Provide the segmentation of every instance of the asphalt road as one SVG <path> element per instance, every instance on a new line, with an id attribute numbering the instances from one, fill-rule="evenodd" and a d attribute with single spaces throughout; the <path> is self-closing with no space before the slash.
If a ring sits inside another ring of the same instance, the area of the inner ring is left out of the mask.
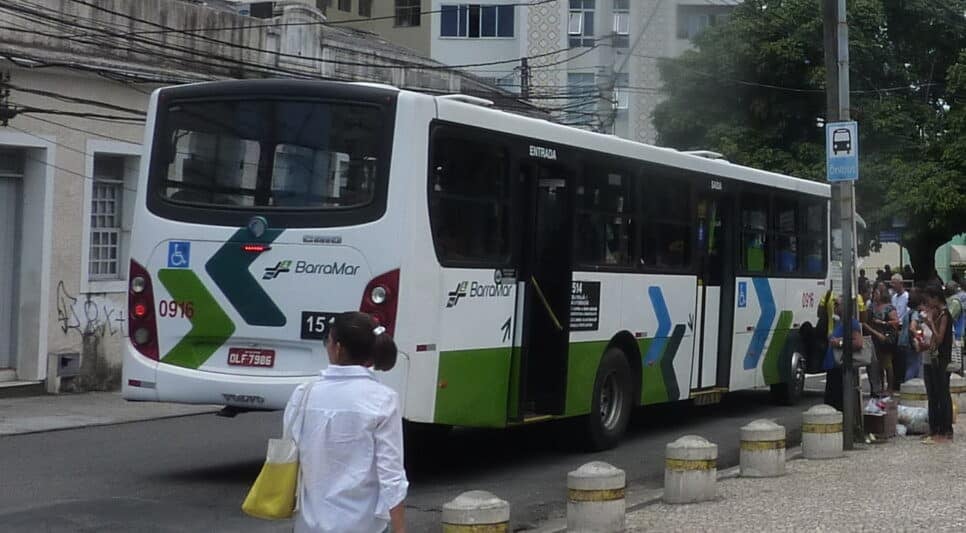
<path id="1" fill-rule="evenodd" d="M 0 438 L 0 528 L 4 531 L 291 531 L 291 522 L 265 522 L 245 517 L 238 508 L 262 463 L 266 438 L 279 432 L 280 414 L 245 414 L 231 420 L 207 415 Z M 565 474 L 590 460 L 604 460 L 626 470 L 630 500 L 642 490 L 662 486 L 664 444 L 686 434 L 699 434 L 719 444 L 719 468 L 738 463 L 738 427 L 756 418 L 773 418 L 793 429 L 801 424 L 801 411 L 821 398 L 810 393 L 799 407 L 777 407 L 769 403 L 767 392 L 752 391 L 729 394 L 721 405 L 702 407 L 680 405 L 643 409 L 636 412 L 626 439 L 617 449 L 592 455 L 577 450 L 569 423 L 553 423 L 499 431 L 460 430 L 428 449 L 406 451 L 421 460 L 408 471 L 412 487 L 407 501 L 410 532 L 437 531 L 441 505 L 465 490 L 486 489 L 511 502 L 513 528 L 519 531 L 565 516 Z M 790 446 L 801 438 L 797 430 L 789 432 Z M 810 386 L 820 386 L 817 380 L 810 380 Z"/>

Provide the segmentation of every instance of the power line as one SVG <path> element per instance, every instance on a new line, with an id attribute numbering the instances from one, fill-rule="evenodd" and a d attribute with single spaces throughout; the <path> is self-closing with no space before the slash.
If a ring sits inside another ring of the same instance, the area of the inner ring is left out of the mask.
<path id="1" fill-rule="evenodd" d="M 260 64 L 255 64 L 215 55 L 215 59 L 251 67 L 254 70 L 262 72 L 281 73 L 298 77 L 306 77 L 317 78 L 306 73 L 287 70 L 267 68 Z M 155 51 L 136 47 L 125 47 L 135 53 L 153 53 L 173 60 L 179 63 L 198 64 L 222 69 L 229 68 L 225 65 L 215 64 L 208 62 L 188 59 L 184 57 L 159 54 Z M 8 6 L 7 8 L 15 12 L 38 16 L 52 23 L 67 26 L 79 27 L 76 23 L 65 21 L 56 17 L 51 17 L 23 7 L 12 8 Z M 517 57 L 513 59 L 493 61 L 463 65 L 451 66 L 417 65 L 413 67 L 424 70 L 445 69 L 451 71 L 457 67 L 473 65 L 494 65 L 517 61 Z M 564 63 L 589 52 L 593 48 L 600 46 L 599 42 L 610 38 L 612 36 L 605 36 L 595 40 L 595 45 L 574 56 L 545 65 L 541 65 L 536 68 L 543 68 Z M 197 54 L 196 50 L 182 48 L 152 41 L 147 41 L 147 45 L 164 49 L 169 49 L 191 54 Z M 369 63 L 362 63 L 331 60 L 326 61 L 338 63 L 364 65 L 368 67 L 383 68 L 399 68 L 393 65 L 376 65 Z M 572 50 L 567 48 L 534 55 L 533 58 L 547 57 Z M 116 38 L 119 34 L 106 29 L 98 28 L 99 31 Z M 80 41 L 89 44 L 104 44 L 98 42 Z M 142 20 L 135 17 L 126 17 L 135 20 Z M 96 71 L 102 75 L 106 75 L 104 71 Z M 100 22 L 90 19 L 93 23 L 100 24 Z M 66 36 L 55 36 L 59 38 L 66 39 Z M 540 106 L 533 106 L 538 111 Z M 119 16 L 127 16 L 121 12 Z M 458 73 L 465 76 L 465 73 Z M 112 43 L 114 47 L 118 45 Z M 142 42 L 145 40 L 137 40 Z"/>
<path id="2" fill-rule="evenodd" d="M 93 177 L 71 170 L 62 167 L 44 160 L 33 157 L 29 155 L 29 151 L 23 151 L 22 156 L 26 159 L 39 163 L 57 170 L 83 179 L 89 181 L 96 181 Z M 85 155 L 91 155 L 89 153 L 47 138 L 35 134 L 23 129 L 13 126 L 7 126 L 10 128 L 30 136 L 53 144 L 71 151 Z M 137 192 L 136 189 L 122 186 L 123 189 L 132 192 Z"/>
<path id="3" fill-rule="evenodd" d="M 144 119 L 94 113 L 69 111 L 49 109 L 23 105 L 10 101 L 11 106 L 15 114 L 47 114 L 67 116 L 82 118 L 91 118 L 122 122 L 144 123 Z"/>
<path id="4" fill-rule="evenodd" d="M 132 144 L 140 145 L 142 142 L 114 136 L 102 133 L 95 132 L 47 119 L 36 116 L 30 116 L 29 119 L 34 120 L 70 130 L 89 134 L 94 136 Z"/>
<path id="5" fill-rule="evenodd" d="M 39 95 L 60 100 L 71 103 L 75 103 L 93 106 L 138 115 L 145 116 L 145 111 L 115 105 L 104 102 L 69 96 L 44 90 L 34 89 L 30 89 L 13 84 L 0 82 L 0 87 L 5 86 L 20 92 Z"/>
<path id="6" fill-rule="evenodd" d="M 368 55 L 389 61 L 394 61 L 398 65 L 375 65 L 366 63 L 320 58 L 309 58 L 294 54 L 288 54 L 231 42 L 203 35 L 197 37 L 213 43 L 234 48 L 272 54 L 281 57 L 286 57 L 300 60 L 354 66 L 361 66 L 381 68 L 396 68 L 400 66 L 407 66 L 424 70 L 440 70 L 449 71 L 482 66 L 490 66 L 511 63 L 518 63 L 523 57 L 483 62 L 448 65 L 425 65 L 395 58 L 390 58 L 374 53 L 365 53 Z M 88 6 L 93 9 L 147 25 L 161 28 L 167 31 L 178 32 L 179 30 L 161 24 L 107 8 L 82 0 L 70 0 L 71 2 Z M 572 49 L 568 47 L 530 56 L 523 56 L 531 60 L 558 54 Z M 611 39 L 610 35 L 594 40 L 595 47 L 600 40 Z M 147 40 L 155 46 L 171 46 L 161 44 L 157 41 Z M 113 36 L 120 38 L 125 34 L 117 34 Z M 554 0 L 541 0 L 542 3 Z M 30 3 L 20 0 L 24 3 Z"/>
<path id="7" fill-rule="evenodd" d="M 377 17 L 366 17 L 354 19 L 335 21 L 295 22 L 291 23 L 271 23 L 227 26 L 206 28 L 153 30 L 129 32 L 123 35 L 149 35 L 175 33 L 180 34 L 192 34 L 196 32 L 213 31 L 230 31 L 246 29 L 273 28 L 299 26 L 335 26 L 384 20 L 391 20 L 396 19 L 396 15 Z M 502 7 L 531 7 L 559 1 L 557 0 L 536 0 L 532 2 L 526 2 L 498 4 Z M 424 11 L 420 10 L 420 16 L 443 13 L 443 10 L 432 10 Z M 496 7 L 497 3 L 492 5 Z"/>

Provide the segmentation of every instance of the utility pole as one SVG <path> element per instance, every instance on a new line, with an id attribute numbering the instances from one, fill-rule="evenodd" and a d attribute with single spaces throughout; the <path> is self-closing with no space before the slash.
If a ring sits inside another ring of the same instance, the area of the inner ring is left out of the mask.
<path id="1" fill-rule="evenodd" d="M 596 128 L 598 132 L 606 134 L 613 134 L 613 125 L 615 121 L 614 91 L 616 83 L 615 60 L 614 48 L 613 44 L 616 38 L 616 31 L 612 31 L 610 42 L 599 48 L 599 65 L 595 82 L 598 92 L 598 97 L 596 109 L 596 117 L 598 121 Z"/>
<path id="2" fill-rule="evenodd" d="M 528 58 L 524 57 L 521 60 L 521 98 L 524 100 L 530 100 L 530 80 L 531 74 L 528 62 Z"/>
<path id="3" fill-rule="evenodd" d="M 838 202 L 838 219 L 840 223 L 842 238 L 842 279 L 841 290 L 843 305 L 843 352 L 842 363 L 843 395 L 843 445 L 846 450 L 853 450 L 858 417 L 858 387 L 856 371 L 852 364 L 852 318 L 857 316 L 853 301 L 855 212 L 854 181 L 843 181 L 833 185 L 837 193 L 832 198 Z M 823 8 L 825 61 L 827 76 L 827 122 L 850 120 L 848 28 L 846 17 L 846 0 L 822 0 Z"/>
<path id="4" fill-rule="evenodd" d="M 9 120 L 13 118 L 17 113 L 9 103 L 10 90 L 8 85 L 10 81 L 11 77 L 9 72 L 4 71 L 0 73 L 0 126 L 5 127 L 9 125 Z"/>

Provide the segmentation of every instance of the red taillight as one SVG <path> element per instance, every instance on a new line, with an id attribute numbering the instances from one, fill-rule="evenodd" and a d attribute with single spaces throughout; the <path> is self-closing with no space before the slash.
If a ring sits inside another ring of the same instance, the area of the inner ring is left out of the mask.
<path id="1" fill-rule="evenodd" d="M 272 248 L 266 244 L 245 244 L 241 247 L 243 251 L 251 253 L 261 253 L 269 250 Z"/>
<path id="2" fill-rule="evenodd" d="M 383 274 L 371 280 L 365 289 L 359 311 L 370 314 L 380 325 L 384 326 L 390 335 L 394 335 L 394 330 L 398 303 L 399 281 L 400 272 L 398 269 Z"/>
<path id="3" fill-rule="evenodd" d="M 156 321 L 152 311 L 154 307 L 153 291 L 151 278 L 146 269 L 135 261 L 130 260 L 128 307 L 128 332 L 132 345 L 144 356 L 157 361 L 159 356 Z"/>

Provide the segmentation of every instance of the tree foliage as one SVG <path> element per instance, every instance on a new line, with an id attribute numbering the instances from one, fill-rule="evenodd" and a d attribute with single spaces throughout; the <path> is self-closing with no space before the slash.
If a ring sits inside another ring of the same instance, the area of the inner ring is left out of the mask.
<path id="1" fill-rule="evenodd" d="M 918 277 L 926 277 L 934 270 L 933 255 L 936 248 L 966 228 L 966 0 L 848 0 L 851 101 L 849 114 L 860 124 L 860 179 L 857 185 L 857 208 L 869 224 L 872 235 L 891 227 L 895 216 L 908 221 L 903 237 Z M 712 149 L 741 164 L 820 181 L 825 179 L 824 123 L 826 106 L 821 0 L 744 0 L 724 24 L 714 25 L 696 39 L 694 49 L 661 64 L 667 99 L 654 112 L 659 144 L 680 149 Z"/>

